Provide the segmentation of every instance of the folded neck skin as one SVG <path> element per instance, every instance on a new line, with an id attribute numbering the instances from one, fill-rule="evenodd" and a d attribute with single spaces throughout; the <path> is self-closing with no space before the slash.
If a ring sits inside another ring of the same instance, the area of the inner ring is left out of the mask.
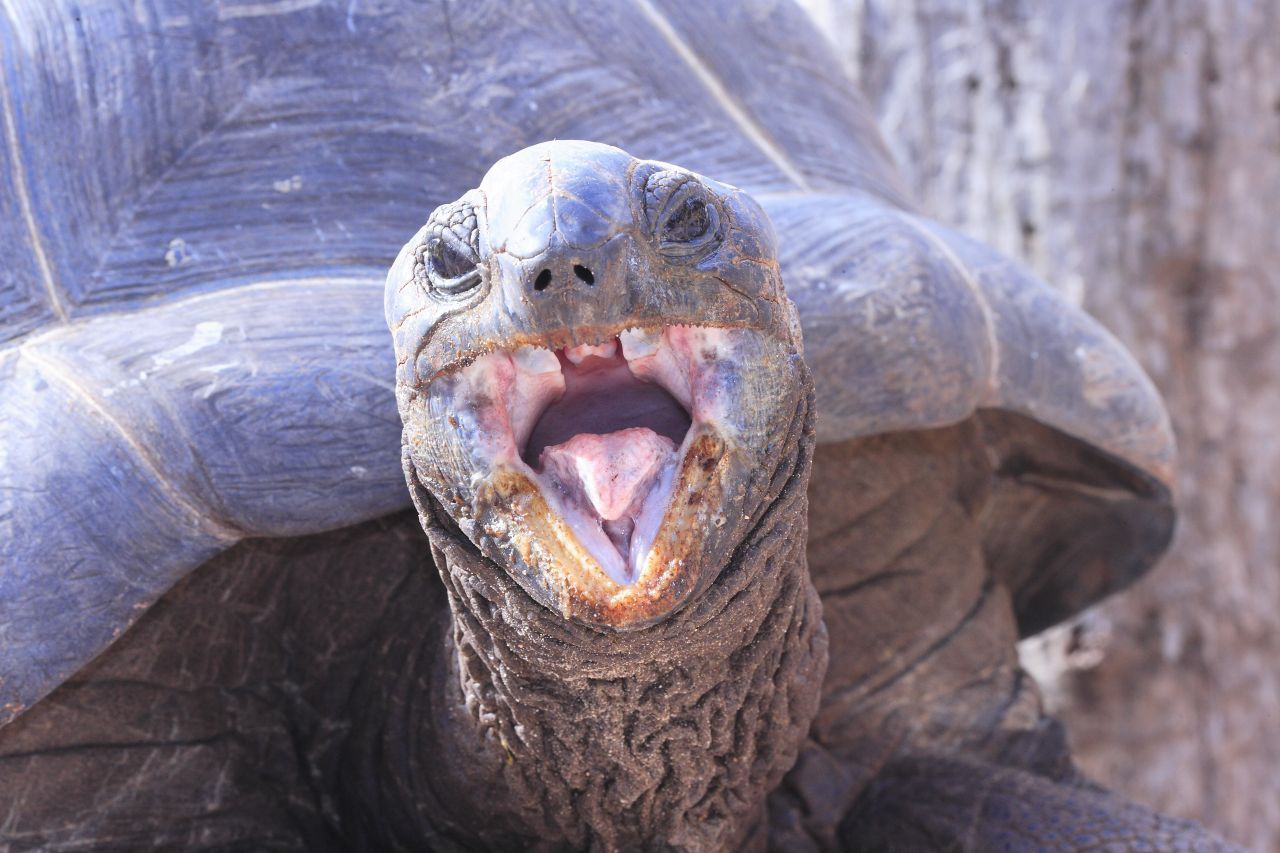
<path id="1" fill-rule="evenodd" d="M 765 797 L 791 765 L 816 707 L 826 660 L 826 635 L 820 605 L 804 565 L 805 491 L 812 451 L 811 397 L 804 396 L 773 457 L 757 470 L 756 497 L 733 522 L 742 544 L 706 592 L 672 617 L 638 632 L 601 632 L 537 606 L 511 607 L 525 595 L 505 570 L 480 554 L 426 489 L 413 487 L 454 614 L 448 647 L 438 652 L 448 673 L 443 679 L 401 678 L 400 687 L 410 691 L 446 687 L 426 699 L 411 695 L 390 698 L 395 706 L 434 708 L 436 741 L 423 743 L 418 759 L 450 784 L 433 786 L 471 833 L 482 826 L 494 846 L 529 844 L 535 838 L 550 849 L 631 849 L 662 844 L 673 850 L 753 850 L 763 843 Z M 578 377 L 566 376 L 566 386 L 618 368 L 602 356 Z M 535 429 L 529 447 L 543 457 L 565 443 L 541 446 Z M 401 742 L 398 722 L 384 732 L 388 743 Z M 557 438 L 553 423 L 546 426 L 548 441 Z"/>
<path id="2" fill-rule="evenodd" d="M 448 594 L 452 624 L 442 656 L 448 677 L 405 677 L 404 691 L 437 691 L 432 737 L 419 737 L 461 813 L 525 843 L 600 849 L 737 849 L 760 822 L 766 795 L 793 763 L 816 706 L 826 656 L 820 606 L 805 569 L 806 483 L 813 443 L 812 383 L 802 358 L 798 318 L 782 287 L 772 232 L 761 207 L 742 190 L 596 143 L 560 141 L 530 147 L 496 163 L 477 189 L 439 207 L 401 253 L 388 276 L 387 313 L 397 352 L 397 400 L 403 422 L 405 472 Z M 419 696 L 394 700 L 398 708 L 423 707 Z"/>

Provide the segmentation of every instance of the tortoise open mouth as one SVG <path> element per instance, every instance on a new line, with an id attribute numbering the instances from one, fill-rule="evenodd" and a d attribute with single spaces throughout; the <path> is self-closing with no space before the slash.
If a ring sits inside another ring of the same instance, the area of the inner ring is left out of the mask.
<path id="1" fill-rule="evenodd" d="M 771 506 L 774 467 L 789 451 L 783 439 L 809 411 L 798 316 L 782 289 L 771 228 L 763 210 L 742 191 L 664 163 L 640 161 L 607 146 L 576 141 L 532 148 L 497 163 L 478 188 L 438 208 L 402 251 L 388 276 L 386 308 L 397 352 L 397 401 L 404 425 L 403 460 L 412 495 L 436 541 L 469 550 L 470 589 L 492 600 L 509 580 L 567 620 L 600 629 L 639 630 L 656 624 L 700 597 L 734 562 L 737 549 Z"/>
<path id="2" fill-rule="evenodd" d="M 631 329 L 584 344 L 556 349 L 529 345 L 493 352 L 477 359 L 438 389 L 454 414 L 450 420 L 481 470 L 512 473 L 530 481 L 587 555 L 614 584 L 624 587 L 665 569 L 650 564 L 675 493 L 701 495 L 687 468 L 709 476 L 716 461 L 706 448 L 723 448 L 727 431 L 723 408 L 730 393 L 719 365 L 734 357 L 736 330 L 705 327 L 671 326 L 653 329 Z M 700 507 L 700 522 L 723 525 L 718 506 Z M 505 506 L 507 512 L 520 517 L 516 507 Z"/>

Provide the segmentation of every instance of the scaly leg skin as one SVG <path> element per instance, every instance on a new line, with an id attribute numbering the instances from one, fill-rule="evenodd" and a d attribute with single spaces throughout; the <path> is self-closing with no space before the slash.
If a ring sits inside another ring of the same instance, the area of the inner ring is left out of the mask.
<path id="1" fill-rule="evenodd" d="M 202 567 L 163 597 L 130 631 L 86 669 L 0 733 L 0 850 L 135 850 L 143 848 L 241 850 L 342 850 L 350 847 L 341 795 L 351 707 L 362 702 L 357 685 L 396 626 L 412 623 L 420 629 L 444 609 L 443 595 L 415 517 L 404 515 L 298 540 L 247 541 Z"/>
<path id="2" fill-rule="evenodd" d="M 811 505 L 808 556 L 813 581 L 821 596 L 832 649 L 821 708 L 799 761 L 770 801 L 772 847 L 789 850 L 1161 850 L 1233 850 L 1193 824 L 1166 818 L 1116 797 L 1082 780 L 1073 766 L 1061 726 L 1044 714 L 1036 684 L 1019 667 L 1016 649 L 1018 634 L 1007 582 L 992 571 L 983 545 L 997 473 L 993 468 L 984 424 L 972 419 L 952 427 L 887 435 L 818 448 L 810 489 Z"/>
<path id="3" fill-rule="evenodd" d="M 893 762 L 879 774 L 847 816 L 838 831 L 842 849 L 849 851 L 1145 851 L 1160 853 L 1180 851 L 1239 851 L 1190 822 L 1172 819 L 1122 799 L 1086 783 L 1058 783 L 1029 771 L 952 757 L 920 755 Z"/>
<path id="4" fill-rule="evenodd" d="M 386 722 L 362 685 L 393 664 L 387 652 L 410 633 L 433 635 L 445 626 L 444 596 L 415 517 L 405 516 L 293 542 L 246 542 L 181 583 L 88 670 L 0 733 L 0 849 L 133 849 L 158 845 L 186 849 L 345 849 L 377 832 L 396 813 L 373 779 L 389 765 L 410 769 L 404 749 L 361 752 L 372 765 L 366 773 L 352 762 L 353 735 L 368 712 Z M 1191 824 L 1163 818 L 1077 780 L 1058 727 L 1042 715 L 1034 684 L 1018 669 L 1009 596 L 987 574 L 971 521 L 982 512 L 985 454 L 973 451 L 973 426 L 962 427 L 879 438 L 819 451 L 813 507 L 830 509 L 836 502 L 822 484 L 857 485 L 852 525 L 811 512 L 809 558 L 831 636 L 832 661 L 821 710 L 797 765 L 770 801 L 769 844 L 776 849 L 929 850 L 1231 850 Z"/>

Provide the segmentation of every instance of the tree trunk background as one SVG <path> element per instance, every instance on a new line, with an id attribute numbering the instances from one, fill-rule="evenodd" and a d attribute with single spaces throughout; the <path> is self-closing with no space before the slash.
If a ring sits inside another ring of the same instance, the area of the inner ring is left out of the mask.
<path id="1" fill-rule="evenodd" d="M 1022 259 L 1094 314 L 1133 350 L 1167 398 L 1180 446 L 1180 526 L 1170 554 L 1138 587 L 1024 647 L 1024 660 L 1043 680 L 1050 708 L 1066 722 L 1080 767 L 1111 788 L 1168 813 L 1191 817 L 1256 850 L 1280 850 L 1280 0 L 1093 0 L 1087 3 L 1034 3 L 1021 0 L 806 0 L 875 110 L 908 182 L 928 212 Z"/>

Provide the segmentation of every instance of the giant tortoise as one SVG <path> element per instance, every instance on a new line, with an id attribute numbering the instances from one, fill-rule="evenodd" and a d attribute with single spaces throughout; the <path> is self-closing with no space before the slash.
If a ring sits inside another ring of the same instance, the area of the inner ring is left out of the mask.
<path id="1" fill-rule="evenodd" d="M 1160 399 L 1135 363 L 1103 329 L 1013 263 L 921 216 L 904 195 L 868 116 L 802 14 L 783 3 L 431 3 L 412 0 L 18 0 L 3 14 L 0 317 L 0 845 L 7 848 L 424 849 L 1211 849 L 1219 843 L 1197 828 L 1124 802 L 1079 778 L 1014 644 L 1136 579 L 1170 539 L 1172 440 Z"/>

